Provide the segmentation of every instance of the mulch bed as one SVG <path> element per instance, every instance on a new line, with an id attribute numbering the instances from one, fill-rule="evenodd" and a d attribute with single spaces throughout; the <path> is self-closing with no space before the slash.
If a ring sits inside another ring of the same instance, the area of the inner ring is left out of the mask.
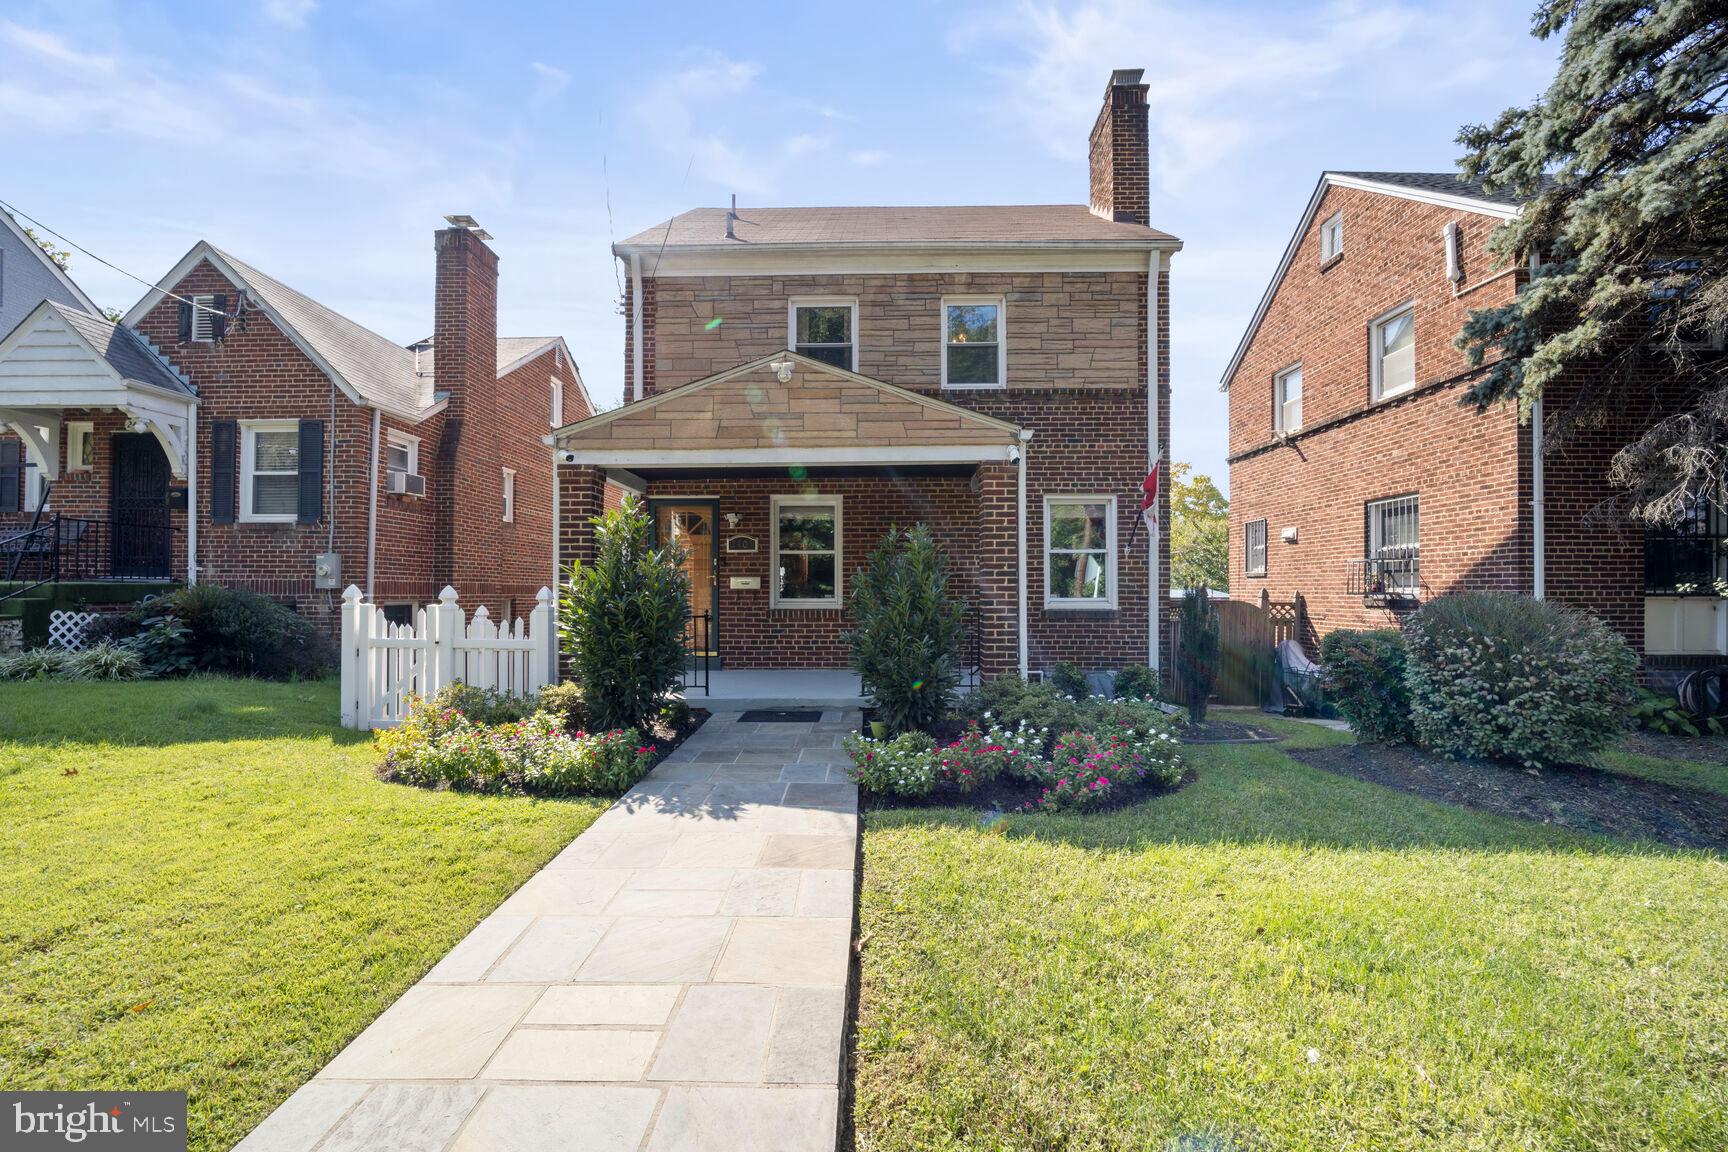
<path id="1" fill-rule="evenodd" d="M 1287 750 L 1288 755 L 1320 769 L 1377 783 L 1433 800 L 1591 833 L 1654 841 L 1676 847 L 1728 850 L 1728 796 L 1678 787 L 1581 766 L 1548 768 L 1534 773 L 1519 767 L 1468 759 L 1451 760 L 1404 746 L 1359 744 Z"/>
<path id="2" fill-rule="evenodd" d="M 861 811 L 930 808 L 969 808 L 982 812 L 1013 813 L 1042 795 L 1042 786 L 999 777 L 965 795 L 949 784 L 941 783 L 929 796 L 917 798 L 860 795 Z M 1105 802 L 1083 811 L 1088 815 L 1133 805 L 1156 796 L 1169 794 L 1191 783 L 1196 774 L 1190 769 L 1175 789 L 1150 786 L 1114 789 Z"/>
<path id="3" fill-rule="evenodd" d="M 1688 737 L 1645 731 L 1637 731 L 1628 735 L 1619 746 L 1620 751 L 1663 759 L 1685 760 L 1716 765 L 1728 766 L 1728 737 L 1714 736 Z"/>
<path id="4" fill-rule="evenodd" d="M 649 770 L 660 763 L 705 723 L 711 714 L 707 709 L 691 707 L 689 711 L 689 721 L 680 728 L 673 728 L 660 719 L 655 721 L 649 737 L 656 749 L 655 757 Z"/>
<path id="5" fill-rule="evenodd" d="M 1282 739 L 1278 734 L 1257 726 L 1230 720 L 1211 718 L 1198 724 L 1183 720 L 1178 724 L 1178 736 L 1184 744 L 1215 744 L 1276 742 Z"/>

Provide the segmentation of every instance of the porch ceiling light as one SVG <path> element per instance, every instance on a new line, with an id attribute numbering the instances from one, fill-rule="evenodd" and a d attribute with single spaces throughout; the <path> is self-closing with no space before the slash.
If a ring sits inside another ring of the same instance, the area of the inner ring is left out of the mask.
<path id="1" fill-rule="evenodd" d="M 129 432 L 136 433 L 143 433 L 148 431 L 148 424 L 146 420 L 140 417 L 132 416 L 126 422 L 126 428 Z"/>
<path id="2" fill-rule="evenodd" d="M 788 383 L 791 379 L 796 365 L 788 358 L 782 358 L 769 362 L 768 367 L 774 372 L 781 383 Z"/>

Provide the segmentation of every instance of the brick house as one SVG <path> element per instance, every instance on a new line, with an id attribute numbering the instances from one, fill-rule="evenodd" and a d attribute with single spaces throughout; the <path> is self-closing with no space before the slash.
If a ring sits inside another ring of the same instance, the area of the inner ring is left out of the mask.
<path id="1" fill-rule="evenodd" d="M 1486 245 L 1494 227 L 1521 211 L 1517 201 L 1448 173 L 1324 173 L 1224 376 L 1229 418 L 1231 591 L 1240 598 L 1304 599 L 1313 635 L 1343 627 L 1389 627 L 1430 596 L 1457 590 L 1494 589 L 1544 596 L 1586 609 L 1608 622 L 1638 650 L 1654 680 L 1728 652 L 1728 609 L 1717 595 L 1684 595 L 1728 576 L 1723 509 L 1705 509 L 1677 534 L 1647 534 L 1638 527 L 1586 518 L 1611 493 L 1604 475 L 1613 453 L 1678 402 L 1653 367 L 1649 401 L 1608 426 L 1589 429 L 1543 451 L 1544 418 L 1562 410 L 1575 383 L 1552 388 L 1534 419 L 1524 424 L 1509 405 L 1480 414 L 1458 401 L 1473 372 L 1452 342 L 1469 312 L 1509 301 L 1527 276 L 1525 268 L 1497 266 Z"/>
<path id="2" fill-rule="evenodd" d="M 1181 242 L 1150 226 L 1146 91 L 1138 70 L 1113 73 L 1091 136 L 1090 205 L 693 209 L 613 246 L 626 274 L 626 404 L 555 434 L 560 494 L 559 550 L 569 560 L 591 548 L 590 520 L 609 481 L 645 496 L 661 536 L 684 540 L 691 558 L 694 612 L 712 622 L 711 649 L 728 668 L 844 668 L 847 586 L 890 525 L 928 524 L 948 552 L 955 585 L 970 607 L 973 654 L 986 674 L 1043 670 L 1061 660 L 1092 670 L 1161 662 L 1157 611 L 1167 580 L 1167 547 L 1152 553 L 1144 530 L 1131 545 L 1142 481 L 1168 429 L 1168 261 Z"/>
<path id="3" fill-rule="evenodd" d="M 550 429 L 593 411 L 577 367 L 563 339 L 497 337 L 497 257 L 469 220 L 435 233 L 435 336 L 407 348 L 379 336 L 207 242 L 200 242 L 116 325 L 48 299 L 32 309 L 0 343 L 0 416 L 15 436 L 0 457 L 0 537 L 0 563 L 14 599 L 75 596 L 83 602 L 128 598 L 140 587 L 199 581 L 249 588 L 290 604 L 316 622 L 333 628 L 341 587 L 354 582 L 390 613 L 428 602 L 445 583 L 457 586 L 466 605 L 488 604 L 494 613 L 527 614 L 537 590 L 551 582 L 552 473 L 543 446 Z M 33 590 L 25 586 L 52 575 L 58 580 Z M 57 571 L 44 567 L 57 544 Z"/>

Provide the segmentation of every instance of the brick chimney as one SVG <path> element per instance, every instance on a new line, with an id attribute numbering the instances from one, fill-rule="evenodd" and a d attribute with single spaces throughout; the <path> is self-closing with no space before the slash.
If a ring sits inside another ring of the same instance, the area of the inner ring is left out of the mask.
<path id="1" fill-rule="evenodd" d="M 1149 226 L 1149 126 L 1148 85 L 1142 83 L 1143 69 L 1117 69 L 1112 72 L 1099 114 L 1090 135 L 1090 158 L 1091 210 L 1104 219 Z"/>
<path id="2" fill-rule="evenodd" d="M 470 420 L 487 427 L 497 400 L 496 371 L 498 257 L 485 242 L 490 237 L 469 216 L 448 216 L 451 226 L 435 232 L 435 298 L 433 344 L 434 392 L 449 398 L 437 453 L 439 467 L 432 495 L 435 512 L 434 579 L 440 584 L 459 584 L 465 574 L 454 569 L 457 527 L 466 520 L 461 505 L 480 501 L 497 483 L 487 464 L 462 448 L 464 424 Z"/>

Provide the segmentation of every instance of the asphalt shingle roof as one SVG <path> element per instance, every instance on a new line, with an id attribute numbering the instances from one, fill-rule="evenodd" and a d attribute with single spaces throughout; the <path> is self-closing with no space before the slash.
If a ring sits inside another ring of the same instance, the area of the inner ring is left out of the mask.
<path id="1" fill-rule="evenodd" d="M 1454 172 L 1340 172 L 1336 175 L 1405 187 L 1417 190 L 1466 197 L 1492 203 L 1515 207 L 1528 201 L 1530 197 L 1520 196 L 1514 190 L 1502 188 L 1491 192 L 1484 189 L 1481 181 L 1467 179 Z M 1552 185 L 1552 180 L 1544 180 L 1544 189 Z"/>
<path id="2" fill-rule="evenodd" d="M 498 337 L 496 343 L 496 366 L 500 375 L 509 366 L 522 357 L 555 341 L 557 337 Z M 435 344 L 430 336 L 409 346 L 410 350 L 420 346 L 418 363 L 420 375 L 431 378 L 435 367 Z"/>
<path id="3" fill-rule="evenodd" d="M 142 337 L 125 326 L 55 301 L 46 301 L 63 320 L 93 346 L 109 365 L 124 378 L 186 395 L 196 394 L 183 379 L 149 347 Z"/>
<path id="4" fill-rule="evenodd" d="M 1175 240 L 1167 233 L 1141 225 L 1113 222 L 1094 215 L 1086 205 L 739 208 L 732 241 L 725 238 L 727 208 L 697 208 L 622 240 L 618 247 L 768 246 L 813 246 L 928 243 L 935 244 L 1128 244 Z"/>

